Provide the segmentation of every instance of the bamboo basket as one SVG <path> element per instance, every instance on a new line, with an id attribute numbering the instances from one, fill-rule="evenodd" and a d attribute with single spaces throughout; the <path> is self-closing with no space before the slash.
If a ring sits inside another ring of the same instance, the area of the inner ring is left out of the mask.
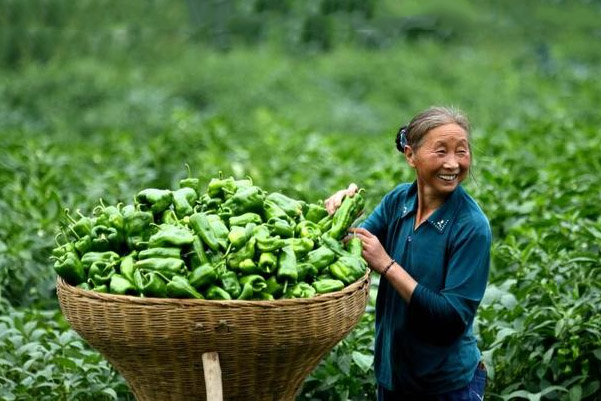
<path id="1" fill-rule="evenodd" d="M 73 287 L 58 277 L 57 292 L 62 311 L 74 330 L 105 357 L 124 377 L 138 401 L 206 400 L 202 355 L 207 352 L 218 352 L 222 371 L 223 395 L 225 401 L 255 400 L 260 401 L 293 401 L 306 378 L 319 362 L 358 322 L 365 310 L 369 289 L 369 272 L 363 278 L 340 291 L 306 299 L 292 299 L 268 301 L 215 301 L 184 299 L 145 298 L 98 293 Z"/>

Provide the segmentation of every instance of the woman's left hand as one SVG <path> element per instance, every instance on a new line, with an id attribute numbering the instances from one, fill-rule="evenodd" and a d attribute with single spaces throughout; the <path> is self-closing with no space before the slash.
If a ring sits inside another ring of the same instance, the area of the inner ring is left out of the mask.
<path id="1" fill-rule="evenodd" d="M 391 258 L 387 253 L 377 237 L 364 228 L 351 228 L 348 230 L 361 239 L 363 248 L 362 254 L 363 258 L 367 261 L 371 269 L 381 273 L 390 262 Z"/>

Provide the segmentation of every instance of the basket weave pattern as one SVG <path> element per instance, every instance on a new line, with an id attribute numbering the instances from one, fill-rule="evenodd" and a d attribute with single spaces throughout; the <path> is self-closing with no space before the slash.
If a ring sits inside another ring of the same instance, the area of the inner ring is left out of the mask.
<path id="1" fill-rule="evenodd" d="M 125 378 L 138 401 L 165 401 L 206 400 L 202 361 L 202 353 L 218 351 L 221 366 L 224 399 L 228 401 L 250 400 L 293 401 L 304 380 L 320 361 L 357 323 L 365 310 L 369 287 L 369 274 L 341 291 L 307 299 L 292 299 L 268 301 L 207 301 L 203 300 L 143 298 L 99 293 L 83 290 L 69 285 L 59 278 L 57 282 L 57 291 L 61 309 L 75 331 L 103 355 Z"/>

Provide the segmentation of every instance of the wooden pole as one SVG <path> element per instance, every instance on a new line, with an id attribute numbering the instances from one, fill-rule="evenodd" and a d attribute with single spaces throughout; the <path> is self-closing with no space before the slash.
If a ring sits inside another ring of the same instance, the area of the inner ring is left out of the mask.
<path id="1" fill-rule="evenodd" d="M 202 359 L 206 391 L 206 397 L 207 401 L 223 401 L 223 395 L 221 371 L 218 354 L 217 352 L 207 352 L 202 355 Z"/>

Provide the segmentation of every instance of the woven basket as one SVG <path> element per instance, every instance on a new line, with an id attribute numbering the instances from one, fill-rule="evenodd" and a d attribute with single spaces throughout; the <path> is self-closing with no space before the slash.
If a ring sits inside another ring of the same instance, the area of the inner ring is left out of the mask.
<path id="1" fill-rule="evenodd" d="M 57 291 L 61 309 L 75 331 L 104 356 L 125 378 L 138 401 L 165 401 L 206 400 L 202 361 L 203 353 L 217 351 L 221 365 L 224 400 L 230 401 L 245 400 L 293 401 L 305 379 L 321 360 L 358 322 L 365 310 L 369 287 L 369 273 L 363 278 L 340 291 L 306 299 L 294 299 L 267 301 L 210 301 L 202 300 L 145 298 L 98 293 L 73 287 L 58 277 Z"/>

